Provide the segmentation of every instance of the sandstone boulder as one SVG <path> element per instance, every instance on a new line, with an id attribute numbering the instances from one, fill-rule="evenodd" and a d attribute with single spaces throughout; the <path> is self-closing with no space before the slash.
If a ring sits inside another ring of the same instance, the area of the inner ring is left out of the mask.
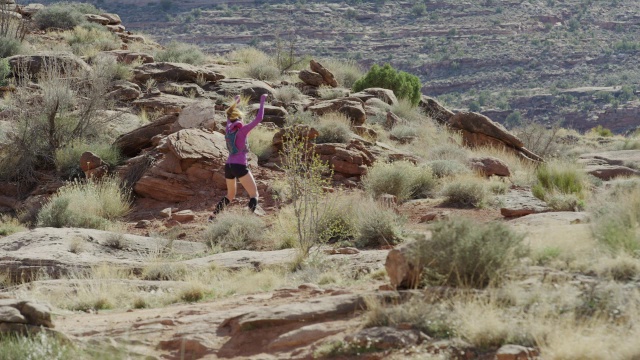
<path id="1" fill-rule="evenodd" d="M 178 119 L 178 114 L 170 114 L 162 117 L 153 122 L 118 137 L 114 143 L 114 145 L 123 155 L 131 157 L 138 155 L 142 150 L 151 146 L 152 146 L 152 138 L 165 132 L 169 132 L 173 125 Z"/>
<path id="2" fill-rule="evenodd" d="M 104 14 L 100 14 L 100 16 L 105 18 L 108 19 L 108 25 L 118 25 L 122 23 L 120 16 L 118 14 L 110 13 L 102 13 Z"/>
<path id="3" fill-rule="evenodd" d="M 331 72 L 319 63 L 314 60 L 310 60 L 310 67 L 313 72 L 320 74 L 323 79 L 323 84 L 325 84 L 334 88 L 338 86 L 338 82 L 335 79 L 335 77 L 332 72 Z"/>
<path id="4" fill-rule="evenodd" d="M 354 126 L 362 126 L 366 120 L 366 113 L 364 109 L 362 101 L 357 99 L 345 98 L 338 99 L 323 101 L 311 106 L 309 106 L 307 110 L 317 115 L 321 115 L 333 112 L 338 112 L 346 115 Z"/>
<path id="5" fill-rule="evenodd" d="M 510 170 L 507 164 L 501 160 L 497 158 L 493 157 L 478 157 L 469 159 L 470 167 L 474 170 L 487 177 L 494 176 L 508 177 L 511 175 Z"/>
<path id="6" fill-rule="evenodd" d="M 584 164 L 586 172 L 603 180 L 609 180 L 621 176 L 640 176 L 640 150 L 620 150 L 618 151 L 608 151 L 596 153 L 590 153 L 581 155 L 578 162 Z"/>
<path id="7" fill-rule="evenodd" d="M 454 113 L 440 104 L 437 100 L 432 98 L 423 94 L 419 103 L 419 107 L 424 111 L 426 115 L 437 121 L 438 123 L 443 124 L 449 124 L 449 120 L 454 116 Z"/>
<path id="8" fill-rule="evenodd" d="M 106 25 L 106 28 L 111 32 L 119 34 L 124 33 L 125 29 L 126 28 L 122 25 Z"/>
<path id="9" fill-rule="evenodd" d="M 337 328 L 325 323 L 316 324 L 308 325 L 281 335 L 269 344 L 268 348 L 272 350 L 277 350 L 289 347 L 298 347 L 313 343 L 318 340 L 334 334 L 340 332 L 342 329 Z"/>
<path id="10" fill-rule="evenodd" d="M 47 305 L 31 301 L 12 299 L 0 299 L 0 334 L 7 335 L 7 334 L 22 335 L 32 335 L 45 329 L 49 331 L 54 327 L 51 317 L 51 308 Z"/>
<path id="11" fill-rule="evenodd" d="M 195 219 L 195 214 L 193 211 L 189 210 L 183 210 L 173 213 L 171 216 L 172 219 L 177 221 L 181 223 L 184 223 L 192 221 Z"/>
<path id="12" fill-rule="evenodd" d="M 100 157 L 95 154 L 91 152 L 86 152 L 81 155 L 80 160 L 80 165 L 81 169 L 85 172 L 95 169 L 106 164 Z"/>
<path id="13" fill-rule="evenodd" d="M 264 108 L 264 118 L 262 123 L 266 123 L 270 122 L 274 124 L 279 127 L 283 127 L 285 125 L 286 119 L 289 113 L 285 108 L 279 106 L 265 105 Z M 254 115 L 259 108 L 259 104 L 253 104 L 248 107 L 248 111 L 249 117 L 245 120 L 249 121 L 253 120 Z"/>
<path id="14" fill-rule="evenodd" d="M 187 129 L 203 127 L 212 130 L 216 130 L 216 111 L 215 106 L 212 102 L 206 101 L 200 101 L 186 107 L 181 111 L 178 117 L 178 124 L 181 129 Z"/>
<path id="15" fill-rule="evenodd" d="M 324 80 L 322 76 L 318 73 L 304 69 L 305 70 L 301 70 L 298 74 L 299 79 L 303 81 L 306 84 L 313 86 L 320 86 L 323 84 Z"/>
<path id="16" fill-rule="evenodd" d="M 41 54 L 27 55 L 17 55 L 7 58 L 11 69 L 12 73 L 16 74 L 24 72 L 33 78 L 37 77 L 39 73 L 43 70 L 45 66 L 52 66 L 59 65 L 62 72 L 64 73 L 68 71 L 91 71 L 91 67 L 84 61 L 78 57 L 69 53 L 55 54 L 51 54 L 39 53 Z"/>
<path id="17" fill-rule="evenodd" d="M 133 101 L 132 105 L 145 109 L 152 112 L 160 112 L 165 114 L 172 113 L 179 113 L 184 108 L 195 103 L 196 100 L 186 97 L 160 93 L 161 94 L 152 94 L 146 95 Z"/>
<path id="18" fill-rule="evenodd" d="M 129 50 L 113 50 L 109 51 L 101 52 L 104 54 L 115 57 L 117 61 L 123 63 L 128 64 L 132 64 L 133 62 L 140 61 L 144 64 L 151 63 L 155 61 L 153 56 L 148 54 Z"/>
<path id="19" fill-rule="evenodd" d="M 539 354 L 537 350 L 519 345 L 506 344 L 500 347 L 496 353 L 495 360 L 532 360 L 537 359 Z"/>
<path id="20" fill-rule="evenodd" d="M 134 78 L 138 83 L 143 83 L 150 79 L 154 79 L 158 82 L 171 81 L 186 82 L 190 82 L 194 83 L 200 80 L 214 82 L 225 78 L 223 75 L 214 71 L 204 68 L 200 68 L 192 65 L 179 63 L 160 62 L 158 63 L 150 63 L 139 66 L 134 69 Z"/>
<path id="21" fill-rule="evenodd" d="M 110 21 L 108 18 L 99 15 L 93 14 L 84 14 L 85 18 L 88 22 L 103 25 L 108 25 Z"/>
<path id="22" fill-rule="evenodd" d="M 272 98 L 274 94 L 275 90 L 265 82 L 253 79 L 237 79 L 223 79 L 215 82 L 206 84 L 202 87 L 206 91 L 211 91 L 225 97 L 231 97 L 237 95 L 241 95 L 250 98 L 250 102 L 259 102 L 262 95 L 265 94 Z"/>
<path id="23" fill-rule="evenodd" d="M 317 130 L 313 128 L 308 125 L 294 125 L 294 126 L 281 129 L 274 136 L 272 140 L 272 145 L 274 148 L 276 154 L 283 149 L 283 144 L 285 139 L 295 137 L 295 138 L 304 139 L 304 141 L 308 143 L 314 140 L 319 134 Z"/>
<path id="24" fill-rule="evenodd" d="M 140 87 L 136 84 L 124 80 L 120 80 L 111 84 L 110 92 L 106 94 L 107 99 L 108 98 L 126 102 L 135 100 L 139 98 L 142 94 Z"/>
<path id="25" fill-rule="evenodd" d="M 418 287 L 422 273 L 422 266 L 414 260 L 415 258 L 412 254 L 416 246 L 416 243 L 408 243 L 394 249 L 390 250 L 386 258 L 385 267 L 387 274 L 390 280 L 390 284 L 393 289 L 414 289 Z"/>
<path id="26" fill-rule="evenodd" d="M 518 217 L 550 211 L 550 209 L 545 202 L 533 196 L 530 190 L 512 189 L 506 194 L 497 196 L 497 199 L 501 205 L 500 211 L 503 216 L 509 218 Z"/>
<path id="27" fill-rule="evenodd" d="M 357 98 L 365 102 L 371 99 L 378 99 L 389 105 L 394 105 L 398 104 L 398 100 L 393 91 L 389 89 L 379 88 L 368 88 L 356 93 L 351 94 L 350 97 Z"/>
<path id="28" fill-rule="evenodd" d="M 353 176 L 360 176 L 366 174 L 368 166 L 371 166 L 375 160 L 374 156 L 360 143 L 356 141 L 349 144 L 335 144 L 331 143 L 315 145 L 314 149 L 316 153 L 320 155 L 320 159 L 327 162 L 336 174 L 342 174 L 348 177 Z"/>

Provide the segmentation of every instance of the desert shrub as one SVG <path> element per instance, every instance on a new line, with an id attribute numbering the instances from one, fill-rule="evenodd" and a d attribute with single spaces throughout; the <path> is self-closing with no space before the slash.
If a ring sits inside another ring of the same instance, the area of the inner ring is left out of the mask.
<path id="1" fill-rule="evenodd" d="M 261 247 L 261 242 L 264 238 L 266 228 L 264 222 L 257 216 L 242 212 L 226 211 L 219 214 L 206 230 L 204 236 L 205 241 L 213 248 L 218 247 L 223 251 L 248 250 L 259 250 Z"/>
<path id="2" fill-rule="evenodd" d="M 280 70 L 274 65 L 269 61 L 264 61 L 266 62 L 252 63 L 247 64 L 246 73 L 248 77 L 260 80 L 266 81 L 270 81 L 277 80 L 280 76 Z"/>
<path id="3" fill-rule="evenodd" d="M 415 138 L 418 134 L 417 128 L 411 125 L 406 125 L 401 124 L 394 126 L 389 133 L 398 140 L 403 141 L 403 139 L 411 138 Z"/>
<path id="4" fill-rule="evenodd" d="M 326 100 L 331 100 L 339 98 L 344 97 L 349 93 L 347 92 L 346 94 L 344 89 L 338 89 L 328 86 L 321 86 L 318 90 L 318 94 L 321 99 Z"/>
<path id="5" fill-rule="evenodd" d="M 397 244 L 402 241 L 402 231 L 403 219 L 391 209 L 370 199 L 359 203 L 362 208 L 357 215 L 357 235 L 355 243 L 357 247 L 362 248 L 385 246 Z"/>
<path id="6" fill-rule="evenodd" d="M 52 28 L 59 29 L 71 29 L 79 25 L 87 23 L 84 14 L 97 14 L 101 12 L 94 6 L 86 3 L 68 2 L 58 2 L 39 11 L 34 15 L 34 19 L 37 25 L 40 29 L 48 29 Z"/>
<path id="7" fill-rule="evenodd" d="M 347 143 L 352 137 L 352 133 L 350 129 L 350 121 L 345 115 L 337 113 L 329 113 L 320 117 L 318 121 L 313 127 L 320 133 L 315 140 L 316 143 Z"/>
<path id="8" fill-rule="evenodd" d="M 413 122 L 418 123 L 426 119 L 426 117 L 420 108 L 416 107 L 407 99 L 399 98 L 396 104 L 391 105 L 391 112 L 403 119 L 409 122 Z"/>
<path id="9" fill-rule="evenodd" d="M 471 173 L 467 166 L 455 160 L 434 160 L 427 163 L 432 170 L 434 177 L 439 178 L 464 174 Z"/>
<path id="10" fill-rule="evenodd" d="M 382 67 L 377 65 L 373 65 L 367 74 L 362 78 L 356 81 L 353 86 L 353 90 L 356 92 L 366 89 L 366 88 L 379 87 L 393 90 L 396 96 L 408 100 L 414 107 L 418 104 L 421 98 L 421 89 L 422 85 L 418 77 L 392 68 L 390 64 L 386 64 Z"/>
<path id="11" fill-rule="evenodd" d="M 604 128 L 601 124 L 589 130 L 588 134 L 595 136 L 606 137 L 611 137 L 614 135 L 612 131 L 608 128 Z"/>
<path id="12" fill-rule="evenodd" d="M 559 204 L 565 204 L 569 197 L 561 197 L 557 195 L 572 195 L 578 200 L 584 200 L 587 195 L 589 187 L 589 182 L 586 174 L 582 168 L 574 163 L 556 161 L 556 162 L 547 163 L 539 167 L 536 171 L 537 182 L 532 188 L 533 195 L 542 200 L 549 202 L 554 200 Z"/>
<path id="13" fill-rule="evenodd" d="M 102 143 L 92 144 L 81 141 L 77 141 L 55 151 L 55 163 L 59 176 L 68 179 L 77 176 L 82 176 L 83 173 L 80 167 L 80 157 L 84 152 L 91 151 L 99 157 L 112 168 L 118 165 L 121 161 L 122 157 L 118 150 L 111 145 Z"/>
<path id="14" fill-rule="evenodd" d="M 367 300 L 367 311 L 364 326 L 368 327 L 385 326 L 398 327 L 404 324 L 409 324 L 414 328 L 421 331 L 430 336 L 437 338 L 449 338 L 455 336 L 455 331 L 450 309 L 443 303 L 438 304 L 429 302 L 419 297 L 413 297 L 408 301 L 395 306 L 384 302 L 373 300 Z"/>
<path id="15" fill-rule="evenodd" d="M 0 236 L 7 236 L 18 232 L 25 231 L 27 228 L 23 225 L 16 219 L 3 214 L 0 218 Z"/>
<path id="16" fill-rule="evenodd" d="M 189 273 L 189 269 L 184 264 L 167 262 L 153 262 L 143 268 L 141 276 L 144 280 L 165 281 L 184 281 Z"/>
<path id="17" fill-rule="evenodd" d="M 319 226 L 320 232 L 318 240 L 323 243 L 340 243 L 349 242 L 353 240 L 357 234 L 358 228 L 357 222 L 358 218 L 356 207 L 355 198 L 341 193 L 334 196 L 329 196 L 325 201 L 329 203 L 327 209 L 319 220 Z"/>
<path id="18" fill-rule="evenodd" d="M 21 41 L 18 39 L 7 37 L 0 36 L 0 58 L 4 58 L 19 54 L 21 50 L 22 46 Z"/>
<path id="19" fill-rule="evenodd" d="M 422 276 L 423 280 L 429 284 L 483 288 L 491 284 L 497 284 L 502 280 L 505 273 L 517 264 L 518 259 L 527 254 L 527 249 L 523 244 L 523 236 L 512 231 L 508 225 L 496 222 L 480 224 L 465 218 L 450 219 L 433 224 L 431 239 L 419 240 L 411 256 L 423 267 Z"/>
<path id="20" fill-rule="evenodd" d="M 371 167 L 363 180 L 363 185 L 366 191 L 373 196 L 377 197 L 383 194 L 390 194 L 396 196 L 399 201 L 420 198 L 430 195 L 435 187 L 435 180 L 431 168 L 423 166 L 418 166 L 406 161 L 399 161 L 391 163 L 378 162 Z"/>
<path id="21" fill-rule="evenodd" d="M 11 70 L 7 59 L 0 59 L 0 86 L 5 86 L 7 83 L 7 78 L 11 72 Z"/>
<path id="22" fill-rule="evenodd" d="M 56 360 L 76 358 L 82 358 L 88 354 L 81 354 L 76 347 L 61 337 L 59 338 L 55 335 L 48 335 L 48 332 L 43 331 L 32 335 L 25 336 L 21 334 L 19 335 L 3 334 L 0 338 L 0 360 Z"/>
<path id="23" fill-rule="evenodd" d="M 429 151 L 428 158 L 431 160 L 447 160 L 456 161 L 460 163 L 465 163 L 468 161 L 469 153 L 466 149 L 456 144 L 451 143 L 447 143 L 433 148 Z"/>
<path id="24" fill-rule="evenodd" d="M 300 124 L 304 124 L 314 126 L 317 124 L 318 118 L 317 116 L 310 112 L 304 111 L 298 111 L 300 112 L 291 113 L 287 115 L 285 121 L 287 126 L 291 126 Z"/>
<path id="25" fill-rule="evenodd" d="M 363 74 L 362 70 L 356 61 L 352 60 L 324 59 L 322 62 L 323 65 L 333 73 L 336 80 L 340 86 L 347 88 L 351 88 L 358 79 L 362 78 Z"/>
<path id="26" fill-rule="evenodd" d="M 556 156 L 560 154 L 561 146 L 558 134 L 561 128 L 557 125 L 549 127 L 542 124 L 531 122 L 513 129 L 513 133 L 521 139 L 527 149 L 544 158 Z"/>
<path id="27" fill-rule="evenodd" d="M 170 62 L 183 63 L 195 65 L 202 65 L 206 60 L 206 56 L 199 47 L 195 45 L 172 41 L 162 50 L 158 51 L 155 55 L 155 60 L 159 62 Z"/>
<path id="28" fill-rule="evenodd" d="M 121 188 L 119 180 L 112 178 L 106 178 L 101 180 L 91 180 L 83 183 L 75 181 L 59 189 L 57 193 L 51 197 L 38 214 L 38 226 L 45 227 L 73 227 L 103 229 L 108 229 L 111 220 L 115 220 L 127 214 L 130 209 L 129 193 Z"/>
<path id="29" fill-rule="evenodd" d="M 289 104 L 293 102 L 300 101 L 305 97 L 298 88 L 294 86 L 289 85 L 278 88 L 276 88 L 274 94 L 274 100 L 282 102 L 286 104 Z"/>
<path id="30" fill-rule="evenodd" d="M 121 41 L 115 34 L 108 31 L 100 26 L 76 26 L 71 32 L 66 35 L 66 39 L 70 46 L 74 54 L 81 56 L 91 56 L 96 54 L 101 51 L 108 51 L 118 49 L 120 48 Z"/>
<path id="31" fill-rule="evenodd" d="M 614 252 L 621 251 L 637 256 L 640 246 L 640 237 L 637 230 L 640 226 L 640 182 L 632 180 L 626 180 L 622 181 L 617 181 L 612 184 L 611 188 L 598 195 L 589 207 L 589 211 L 591 215 L 593 233 L 597 240 L 607 248 Z"/>
<path id="32" fill-rule="evenodd" d="M 259 161 L 264 161 L 268 159 L 272 155 L 273 151 L 272 142 L 274 134 L 274 131 L 268 129 L 260 126 L 252 131 L 250 136 L 248 137 L 249 147 L 252 153 L 256 154 Z"/>
<path id="33" fill-rule="evenodd" d="M 485 206 L 489 196 L 486 181 L 480 178 L 472 176 L 466 176 L 452 179 L 446 183 L 441 192 L 449 204 L 455 205 L 479 207 Z"/>

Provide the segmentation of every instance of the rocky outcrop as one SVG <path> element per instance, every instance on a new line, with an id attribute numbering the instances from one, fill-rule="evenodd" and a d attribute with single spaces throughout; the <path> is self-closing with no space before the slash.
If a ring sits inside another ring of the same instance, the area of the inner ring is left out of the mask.
<path id="1" fill-rule="evenodd" d="M 51 318 L 51 310 L 49 306 L 44 304 L 25 300 L 9 299 L 0 299 L 0 334 L 5 335 L 9 334 L 30 335 L 43 331 L 43 329 L 53 329 L 54 325 Z"/>
<path id="2" fill-rule="evenodd" d="M 449 119 L 449 126 L 460 131 L 465 145 L 472 147 L 488 146 L 493 147 L 502 147 L 513 150 L 517 154 L 525 158 L 535 161 L 543 161 L 543 159 L 525 148 L 523 142 L 518 138 L 506 130 L 503 126 L 480 114 L 471 112 L 459 112 Z"/>
<path id="3" fill-rule="evenodd" d="M 208 101 L 200 101 L 184 108 L 179 114 L 176 126 L 174 126 L 175 130 L 181 129 L 204 128 L 213 131 L 217 129 L 216 119 L 220 121 L 225 121 L 224 116 L 221 112 L 219 119 L 215 118 L 217 113 L 214 104 Z"/>
<path id="4" fill-rule="evenodd" d="M 581 155 L 578 162 L 585 165 L 585 171 L 594 176 L 606 181 L 621 176 L 640 176 L 640 150 L 621 150 L 619 151 L 609 151 L 597 153 L 590 153 Z"/>
<path id="5" fill-rule="evenodd" d="M 320 102 L 308 107 L 307 110 L 317 115 L 322 115 L 333 112 L 341 113 L 348 117 L 353 126 L 362 126 L 366 120 L 366 113 L 364 109 L 362 101 L 356 98 L 338 98 L 340 99 L 329 100 Z"/>
<path id="6" fill-rule="evenodd" d="M 359 176 L 366 174 L 367 168 L 373 164 L 375 157 L 365 148 L 363 144 L 356 140 L 348 144 L 339 144 L 335 143 L 317 144 L 314 148 L 316 153 L 320 155 L 320 159 L 327 162 L 336 174 L 340 174 L 346 177 Z"/>
<path id="7" fill-rule="evenodd" d="M 419 103 L 419 107 L 423 110 L 425 114 L 441 124 L 448 124 L 450 119 L 455 115 L 453 112 L 446 108 L 442 105 L 436 100 L 423 94 Z"/>
<path id="8" fill-rule="evenodd" d="M 518 217 L 539 213 L 547 212 L 551 210 L 545 202 L 533 196 L 530 190 L 512 189 L 506 194 L 497 196 L 497 200 L 501 205 L 500 211 L 502 216 L 509 218 Z"/>
<path id="9" fill-rule="evenodd" d="M 157 89 L 164 93 L 181 96 L 186 96 L 190 98 L 204 97 L 205 93 L 203 89 L 196 84 L 188 83 L 166 82 L 164 83 L 158 84 Z"/>
<path id="10" fill-rule="evenodd" d="M 120 80 L 111 84 L 110 92 L 106 94 L 107 98 L 113 99 L 125 102 L 132 101 L 138 99 L 142 94 L 140 87 L 136 84 L 124 80 Z"/>
<path id="11" fill-rule="evenodd" d="M 25 55 L 17 55 L 7 58 L 12 72 L 14 75 L 19 74 L 26 74 L 35 79 L 41 71 L 43 71 L 46 66 L 57 66 L 62 73 L 66 73 L 70 71 L 91 71 L 91 67 L 84 61 L 75 55 L 67 53 L 57 54 L 43 54 Z"/>
<path id="12" fill-rule="evenodd" d="M 309 70 L 303 69 L 298 74 L 299 79 L 303 81 L 304 83 L 308 85 L 317 87 L 321 86 L 324 82 L 323 76 L 318 73 Z"/>
<path id="13" fill-rule="evenodd" d="M 417 243 L 408 243 L 397 248 L 390 250 L 386 258 L 385 267 L 392 289 L 415 289 L 419 285 L 422 273 L 422 265 L 416 262 L 415 258 L 412 254 Z"/>
<path id="14" fill-rule="evenodd" d="M 178 118 L 178 114 L 170 114 L 162 117 L 153 122 L 122 135 L 117 138 L 114 145 L 123 155 L 131 157 L 138 155 L 142 150 L 151 146 L 152 146 L 152 139 L 156 136 L 170 131 Z"/>
<path id="15" fill-rule="evenodd" d="M 180 112 L 186 107 L 195 103 L 196 100 L 186 97 L 167 94 L 163 93 L 153 94 L 146 95 L 133 101 L 132 105 L 145 109 L 151 112 L 159 112 L 164 114 Z"/>
<path id="16" fill-rule="evenodd" d="M 122 22 L 120 17 L 118 14 L 110 13 L 102 13 L 104 14 L 100 14 L 100 16 L 107 19 L 108 21 L 107 25 L 120 25 Z"/>
<path id="17" fill-rule="evenodd" d="M 222 74 L 205 68 L 202 68 L 187 64 L 179 63 L 160 62 L 156 63 L 150 63 L 139 66 L 134 69 L 134 80 L 140 83 L 143 83 L 150 79 L 160 82 L 168 81 L 187 82 L 195 83 L 201 81 L 215 82 L 225 78 Z"/>
<path id="18" fill-rule="evenodd" d="M 310 62 L 310 67 L 313 72 L 320 74 L 323 79 L 323 84 L 333 87 L 338 87 L 338 83 L 335 79 L 334 74 L 319 63 L 312 59 Z"/>
<path id="19" fill-rule="evenodd" d="M 86 152 L 81 155 L 79 162 L 80 167 L 84 174 L 87 179 L 100 179 L 108 173 L 108 166 L 100 157 L 95 154 L 91 152 Z"/>
<path id="20" fill-rule="evenodd" d="M 225 79 L 212 83 L 205 84 L 203 87 L 204 90 L 214 92 L 221 96 L 230 97 L 237 95 L 241 95 L 250 99 L 251 102 L 259 102 L 262 95 L 265 94 L 272 98 L 274 94 L 275 90 L 263 81 L 252 79 L 242 79 L 235 78 L 231 79 Z"/>
<path id="21" fill-rule="evenodd" d="M 264 117 L 262 123 L 272 123 L 279 127 L 285 126 L 286 118 L 290 114 L 284 107 L 268 105 L 264 105 Z M 248 107 L 248 116 L 247 120 L 250 121 L 259 108 L 259 104 L 253 104 Z"/>
<path id="22" fill-rule="evenodd" d="M 397 98 L 392 90 L 381 88 L 368 88 L 356 93 L 351 94 L 350 97 L 359 99 L 364 102 L 366 102 L 371 99 L 378 99 L 389 105 L 397 105 L 398 103 Z"/>
<path id="23" fill-rule="evenodd" d="M 477 172 L 487 177 L 494 176 L 508 177 L 511 176 L 510 170 L 507 164 L 501 160 L 497 158 L 493 157 L 478 157 L 469 159 L 470 167 Z"/>
<path id="24" fill-rule="evenodd" d="M 303 69 L 298 74 L 298 78 L 313 89 L 311 91 L 307 90 L 306 93 L 317 93 L 317 87 L 324 86 L 329 86 L 334 88 L 338 86 L 337 82 L 334 75 L 327 69 L 319 63 L 314 60 L 310 60 L 310 66 L 311 70 Z"/>
<path id="25" fill-rule="evenodd" d="M 404 348 L 417 345 L 422 340 L 419 331 L 410 329 L 406 330 L 396 329 L 396 328 L 384 326 L 385 327 L 373 327 L 363 329 L 353 335 L 347 336 L 345 339 L 346 342 L 361 348 L 371 348 L 384 350 L 393 349 Z"/>
<path id="26" fill-rule="evenodd" d="M 159 140 L 159 144 L 145 155 L 152 156 L 156 159 L 154 164 L 146 170 L 140 179 L 135 183 L 134 190 L 140 196 L 162 201 L 177 202 L 189 200 L 199 195 L 202 189 L 225 188 L 226 184 L 223 174 L 223 167 L 228 156 L 224 136 L 216 132 L 210 132 L 198 129 L 184 129 Z"/>
<path id="27" fill-rule="evenodd" d="M 106 51 L 101 53 L 104 54 L 115 57 L 117 61 L 123 63 L 127 64 L 131 64 L 137 61 L 141 61 L 143 64 L 152 63 L 155 61 L 153 56 L 148 54 L 134 51 L 126 50 L 114 50 L 110 51 Z"/>
<path id="28" fill-rule="evenodd" d="M 87 21 L 91 23 L 94 23 L 102 25 L 108 25 L 110 21 L 108 18 L 99 15 L 93 14 L 85 14 L 84 16 Z"/>

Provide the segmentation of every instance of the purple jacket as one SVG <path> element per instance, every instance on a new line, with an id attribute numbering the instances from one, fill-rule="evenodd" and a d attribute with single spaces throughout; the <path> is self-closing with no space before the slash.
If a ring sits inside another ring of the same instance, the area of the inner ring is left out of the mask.
<path id="1" fill-rule="evenodd" d="M 247 154 L 246 143 L 249 132 L 259 124 L 263 120 L 264 114 L 264 97 L 261 100 L 259 109 L 255 119 L 247 125 L 242 125 L 241 120 L 233 122 L 227 119 L 226 127 L 225 131 L 228 133 L 236 131 L 235 145 L 240 151 L 235 154 L 230 154 L 226 162 L 228 164 L 238 164 L 247 165 Z"/>

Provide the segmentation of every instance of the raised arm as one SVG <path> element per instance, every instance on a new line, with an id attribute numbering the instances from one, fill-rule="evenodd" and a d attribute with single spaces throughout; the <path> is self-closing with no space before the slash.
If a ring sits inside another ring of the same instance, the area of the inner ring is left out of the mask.
<path id="1" fill-rule="evenodd" d="M 260 99 L 260 105 L 255 119 L 250 123 L 242 127 L 240 131 L 242 131 L 248 133 L 262 121 L 264 117 L 264 107 L 265 101 L 267 97 L 267 94 L 263 94 Z"/>

